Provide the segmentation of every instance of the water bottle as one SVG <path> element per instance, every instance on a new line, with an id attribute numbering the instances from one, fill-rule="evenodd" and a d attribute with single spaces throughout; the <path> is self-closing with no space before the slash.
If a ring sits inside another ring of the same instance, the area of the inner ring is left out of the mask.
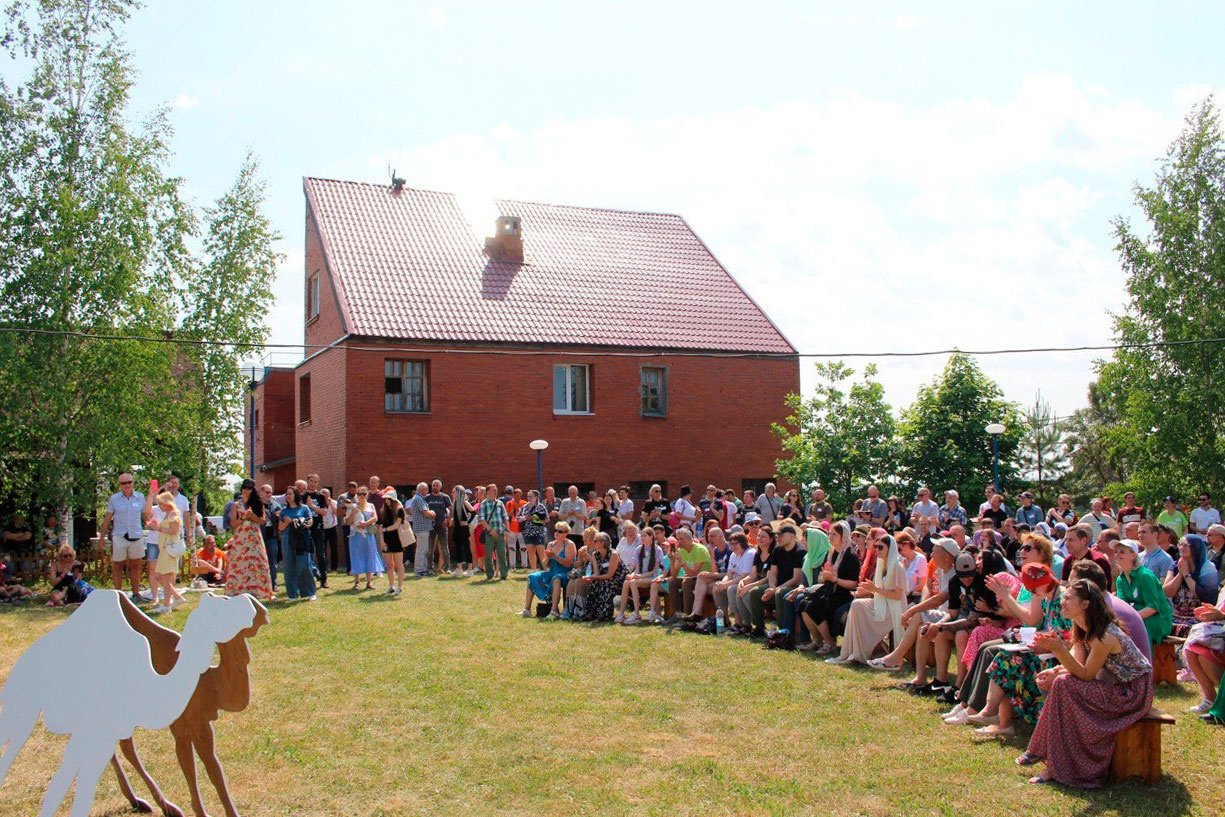
<path id="1" fill-rule="evenodd" d="M 716 635 L 722 635 L 724 628 L 725 619 L 723 610 L 719 609 L 716 614 Z"/>

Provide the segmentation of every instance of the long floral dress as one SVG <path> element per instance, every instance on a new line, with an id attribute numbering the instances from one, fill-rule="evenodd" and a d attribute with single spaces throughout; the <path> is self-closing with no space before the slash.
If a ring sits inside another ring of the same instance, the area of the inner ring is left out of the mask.
<path id="1" fill-rule="evenodd" d="M 593 621 L 608 621 L 613 619 L 613 602 L 615 597 L 619 595 L 628 571 L 625 564 L 619 563 L 618 569 L 610 579 L 592 581 L 586 595 L 585 610 L 585 619 Z M 611 560 L 610 552 L 606 551 L 601 554 L 592 553 L 594 561 L 593 574 L 601 574 L 607 572 Z"/>
<path id="2" fill-rule="evenodd" d="M 1039 672 L 1059 664 L 1055 658 L 1042 659 L 1031 650 L 1013 652 L 1000 652 L 987 670 L 988 677 L 1004 690 L 1013 708 L 1015 714 L 1030 723 L 1037 723 L 1046 695 L 1037 687 L 1036 678 Z M 1066 638 L 1072 627 L 1071 623 L 1061 613 L 1062 588 L 1042 601 L 1043 620 L 1038 630 L 1057 633 Z"/>
<path id="3" fill-rule="evenodd" d="M 262 601 L 269 601 L 274 598 L 267 555 L 260 528 L 248 520 L 243 520 L 235 530 L 226 551 L 227 569 L 225 593 L 231 596 L 247 593 Z"/>
<path id="4" fill-rule="evenodd" d="M 1153 697 L 1153 668 L 1128 634 L 1112 623 L 1107 630 L 1123 645 L 1120 653 L 1108 657 L 1102 670 L 1094 680 L 1084 681 L 1070 674 L 1059 675 L 1053 683 L 1027 749 L 1028 755 L 1045 760 L 1048 772 L 1055 781 L 1075 788 L 1098 788 L 1105 781 L 1113 753 L 1116 735 L 1149 712 Z"/>
<path id="5" fill-rule="evenodd" d="M 1188 587 L 1186 582 L 1181 582 L 1176 595 L 1171 599 L 1172 615 L 1172 635 L 1177 637 L 1184 638 L 1196 622 L 1195 609 L 1199 606 L 1200 602 L 1196 593 L 1192 588 Z M 1170 572 L 1177 572 L 1176 567 Z"/>

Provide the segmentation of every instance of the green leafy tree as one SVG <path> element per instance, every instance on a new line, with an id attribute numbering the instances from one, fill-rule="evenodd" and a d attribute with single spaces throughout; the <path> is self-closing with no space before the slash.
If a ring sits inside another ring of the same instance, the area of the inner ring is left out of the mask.
<path id="1" fill-rule="evenodd" d="M 900 425 L 903 475 L 912 486 L 927 485 L 936 493 L 952 488 L 957 489 L 971 506 L 970 497 L 977 496 L 993 479 L 992 437 L 985 432 L 986 425 L 998 422 L 1007 427 L 999 442 L 1001 491 L 1016 478 L 1015 460 L 1022 429 L 1021 414 L 1016 404 L 1005 400 L 998 384 L 984 374 L 973 359 L 958 352 L 951 356 L 940 376 L 920 389 L 916 401 L 903 413 Z"/>
<path id="2" fill-rule="evenodd" d="M 1196 342 L 1225 336 L 1225 143 L 1212 96 L 1189 112 L 1182 132 L 1169 148 L 1152 187 L 1135 187 L 1135 200 L 1147 223 L 1145 232 L 1137 232 L 1123 216 L 1114 221 L 1119 258 L 1128 278 L 1126 311 L 1115 319 L 1116 338 L 1126 346 L 1102 367 L 1100 382 L 1114 401 L 1110 408 L 1120 417 L 1116 426 L 1097 429 L 1112 457 L 1131 464 L 1127 482 L 1149 502 L 1166 493 L 1187 496 L 1206 489 L 1218 494 L 1225 490 L 1225 381 L 1222 377 L 1221 346 Z M 1173 345 L 1140 347 L 1155 341 Z"/>
<path id="3" fill-rule="evenodd" d="M 1049 403 L 1043 399 L 1039 390 L 1033 403 L 1023 411 L 1017 458 L 1017 463 L 1020 476 L 1033 485 L 1040 505 L 1045 508 L 1049 505 L 1051 497 L 1049 489 L 1068 470 L 1069 464 L 1063 430 Z"/>
<path id="4" fill-rule="evenodd" d="M 814 397 L 804 398 L 793 393 L 787 399 L 790 415 L 787 420 L 788 428 L 776 424 L 774 428 L 788 457 L 778 460 L 778 472 L 797 485 L 819 484 L 826 491 L 829 502 L 836 508 L 846 510 L 869 482 L 888 482 L 896 472 L 895 420 L 885 399 L 883 387 L 876 380 L 876 367 L 866 366 L 860 380 L 852 381 L 854 370 L 839 362 L 816 364 L 819 380 Z"/>
<path id="5" fill-rule="evenodd" d="M 135 4 L 124 0 L 44 0 L 35 4 L 17 3 L 9 7 L 4 42 L 11 58 L 31 69 L 17 86 L 0 82 L 0 206 L 0 322 L 21 329 L 155 336 L 172 329 L 179 297 L 178 274 L 188 257 L 185 242 L 193 227 L 193 215 L 180 198 L 180 182 L 166 173 L 168 126 L 164 108 L 138 129 L 128 125 L 128 101 L 133 75 L 118 33 Z M 176 402 L 172 346 L 87 340 L 67 335 L 5 335 L 0 342 L 2 439 L 23 454 L 24 471 L 14 488 L 38 492 L 37 503 L 54 507 L 68 528 L 72 509 L 93 499 L 97 489 L 95 469 L 120 469 L 137 460 L 159 469 L 186 458 L 176 432 L 184 419 Z"/>
<path id="6" fill-rule="evenodd" d="M 266 194 L 256 158 L 248 154 L 232 187 L 204 212 L 206 232 L 203 242 L 204 262 L 190 268 L 185 283 L 191 295 L 182 330 L 184 336 L 202 340 L 225 339 L 235 345 L 200 345 L 192 347 L 186 377 L 196 397 L 191 403 L 191 427 L 197 440 L 198 461 L 195 470 L 201 486 L 214 489 L 221 478 L 240 469 L 244 398 L 248 378 L 240 371 L 240 359 L 249 344 L 262 343 L 267 337 L 266 317 L 273 297 L 269 284 L 282 257 L 272 247 L 279 237 L 264 212 Z"/>

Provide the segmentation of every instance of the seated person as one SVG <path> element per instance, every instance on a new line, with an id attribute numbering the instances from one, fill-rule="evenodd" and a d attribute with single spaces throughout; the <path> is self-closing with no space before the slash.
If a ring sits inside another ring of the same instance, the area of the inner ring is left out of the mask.
<path id="1" fill-rule="evenodd" d="M 226 569 L 226 555 L 224 551 L 217 548 L 215 537 L 211 535 L 206 535 L 203 540 L 203 546 L 196 553 L 193 560 L 192 572 L 193 576 L 203 579 L 208 585 L 215 586 L 225 585 Z"/>
<path id="2" fill-rule="evenodd" d="M 76 561 L 76 554 L 70 545 L 64 544 L 57 551 L 57 558 L 49 567 L 49 577 L 52 587 L 52 592 L 46 606 L 55 607 L 82 603 L 93 589 L 83 578 L 83 565 Z"/>
<path id="3" fill-rule="evenodd" d="M 799 599 L 800 616 L 812 638 L 803 648 L 814 651 L 819 655 L 827 655 L 832 652 L 859 584 L 860 560 L 849 523 L 839 520 L 832 525 L 828 534 L 829 552 L 817 578 L 817 589 Z"/>
<path id="4" fill-rule="evenodd" d="M 974 612 L 980 600 L 992 597 L 990 606 L 994 606 L 994 594 L 988 589 L 976 558 L 978 549 L 970 544 L 957 557 L 954 565 L 956 580 L 949 583 L 949 595 L 947 611 L 940 620 L 920 627 L 915 650 L 915 677 L 898 688 L 920 695 L 946 695 L 959 685 L 948 682 L 949 659 L 955 648 L 959 653 L 968 641 L 970 630 L 977 624 Z M 928 672 L 930 665 L 935 667 L 935 682 L 928 683 Z"/>
<path id="5" fill-rule="evenodd" d="M 1164 591 L 1161 581 L 1148 569 L 1141 565 L 1140 544 L 1134 540 L 1124 539 L 1117 542 L 1114 561 L 1118 569 L 1115 584 L 1117 597 L 1131 605 L 1143 620 L 1149 636 L 1150 646 L 1154 647 L 1172 632 L 1173 612 L 1171 604 Z"/>
<path id="6" fill-rule="evenodd" d="M 12 554 L 0 554 L 0 601 L 17 601 L 26 599 L 33 595 L 33 591 L 16 580 L 13 573 Z"/>
<path id="7" fill-rule="evenodd" d="M 561 617 L 558 610 L 562 592 L 562 586 L 575 562 L 576 550 L 573 541 L 569 538 L 570 528 L 566 522 L 560 521 L 554 524 L 554 539 L 545 549 L 545 568 L 529 574 L 525 596 L 525 604 L 520 616 L 531 616 L 531 602 L 533 595 L 541 602 L 550 602 L 552 606 L 547 618 L 556 619 Z"/>
<path id="8" fill-rule="evenodd" d="M 764 606 L 768 601 L 773 603 L 776 625 L 781 626 L 783 611 L 782 597 L 789 590 L 800 585 L 803 579 L 802 566 L 806 552 L 797 545 L 798 528 L 788 520 L 777 527 L 777 545 L 771 550 L 765 582 L 753 588 L 749 595 L 749 606 L 751 612 L 754 636 L 766 635 Z"/>
<path id="9" fill-rule="evenodd" d="M 749 546 L 749 539 L 744 532 L 734 532 L 728 537 L 732 553 L 728 561 L 727 569 L 723 579 L 713 585 L 712 590 L 717 609 L 724 613 L 725 626 L 731 627 L 731 615 L 736 611 L 736 596 L 740 582 L 752 576 L 757 550 Z"/>
<path id="10" fill-rule="evenodd" d="M 918 603 L 921 599 L 928 568 L 926 555 L 917 547 L 916 540 L 917 534 L 908 529 L 899 532 L 895 537 L 898 544 L 899 556 L 907 575 L 907 593 L 906 600 L 908 605 Z"/>
<path id="11" fill-rule="evenodd" d="M 620 609 L 623 615 L 632 603 L 633 612 L 617 618 L 624 624 L 631 625 L 641 623 L 641 594 L 644 590 L 649 594 L 653 581 L 667 572 L 668 560 L 660 541 L 665 530 L 664 525 L 658 523 L 652 528 L 648 528 L 639 539 L 639 543 L 628 565 L 629 572 L 623 584 Z M 653 534 L 657 528 L 660 535 L 658 540 Z"/>
<path id="12" fill-rule="evenodd" d="M 668 574 L 654 579 L 651 584 L 649 621 L 656 624 L 665 623 L 659 613 L 660 591 L 665 585 L 668 598 L 674 612 L 671 621 L 679 621 L 682 616 L 692 612 L 693 596 L 698 575 L 703 571 L 713 570 L 713 564 L 707 547 L 696 541 L 688 527 L 682 526 L 675 530 L 676 552 Z"/>
<path id="13" fill-rule="evenodd" d="M 1034 649 L 1053 654 L 1061 666 L 1041 672 L 1036 682 L 1046 693 L 1046 700 L 1026 750 L 1016 761 L 1021 767 L 1045 761 L 1046 769 L 1029 780 L 1032 784 L 1055 781 L 1074 788 L 1098 788 L 1106 781 L 1117 734 L 1147 714 L 1153 699 L 1153 668 L 1115 618 L 1110 601 L 1097 585 L 1088 580 L 1076 580 L 1067 587 L 1063 600 L 1063 616 L 1073 623 L 1071 645 L 1056 633 L 1043 633 L 1035 636 Z"/>
<path id="14" fill-rule="evenodd" d="M 989 593 L 976 601 L 974 612 L 975 621 L 964 646 L 959 651 L 959 665 L 958 678 L 959 684 L 967 678 L 981 646 L 985 643 L 999 639 L 1005 631 L 1016 626 L 1016 620 L 1007 614 L 1000 597 L 1006 595 L 1015 598 L 1021 589 L 1021 582 L 1016 576 L 1006 571 L 1007 560 L 1002 550 L 992 547 L 986 547 L 977 555 L 977 562 L 979 571 L 987 585 Z M 957 703 L 956 690 L 947 692 L 941 700 L 946 703 Z"/>
<path id="15" fill-rule="evenodd" d="M 713 565 L 712 569 L 699 572 L 695 578 L 692 601 L 690 605 L 690 613 L 683 618 L 689 621 L 700 621 L 703 617 L 701 612 L 708 594 L 713 594 L 713 587 L 726 577 L 732 551 L 728 544 L 723 530 L 717 526 L 711 525 L 704 530 Z"/>
<path id="16" fill-rule="evenodd" d="M 1202 698 L 1201 703 L 1189 710 L 1200 715 L 1207 721 L 1215 725 L 1225 724 L 1225 707 L 1214 707 L 1213 702 L 1219 697 L 1222 676 L 1225 671 L 1225 647 L 1220 642 L 1198 636 L 1199 630 L 1193 628 L 1184 650 L 1184 658 L 1198 685 Z M 1217 605 L 1202 604 L 1195 612 L 1198 622 L 1225 622 L 1225 594 L 1221 594 Z"/>
<path id="17" fill-rule="evenodd" d="M 625 577 L 628 571 L 625 565 L 621 564 L 609 533 L 602 531 L 595 533 L 592 545 L 588 548 L 592 571 L 580 580 L 587 585 L 584 621 L 611 621 L 613 617 L 613 601 L 620 595 Z"/>
<path id="18" fill-rule="evenodd" d="M 1188 534 L 1179 541 L 1179 559 L 1164 580 L 1164 592 L 1171 601 L 1172 611 L 1172 634 L 1179 637 L 1185 637 L 1196 620 L 1195 610 L 1202 604 L 1215 604 L 1219 590 L 1218 578 L 1215 568 L 1208 559 L 1206 540 L 1197 534 Z"/>
<path id="19" fill-rule="evenodd" d="M 756 525 L 757 545 L 752 569 L 748 575 L 741 578 L 737 586 L 734 601 L 735 624 L 730 634 L 734 636 L 753 636 L 752 611 L 750 604 L 751 593 L 760 586 L 764 585 L 768 571 L 770 557 L 777 540 L 777 535 L 771 526 Z M 764 627 L 759 635 L 764 636 Z"/>
<path id="20" fill-rule="evenodd" d="M 839 656 L 827 659 L 827 663 L 839 664 L 856 662 L 866 664 L 881 641 L 892 632 L 896 642 L 900 642 L 903 634 L 901 616 L 908 588 L 908 578 L 900 557 L 896 540 L 892 535 L 885 534 L 874 543 L 877 558 L 874 579 L 862 583 L 857 591 L 861 596 L 852 603 L 847 617 L 841 650 Z"/>
<path id="21" fill-rule="evenodd" d="M 871 659 L 867 666 L 881 670 L 898 670 L 902 668 L 904 658 L 916 644 L 921 626 L 942 620 L 947 609 L 949 583 L 955 578 L 954 562 L 960 550 L 956 540 L 946 537 L 939 537 L 932 540 L 932 549 L 928 572 L 919 602 L 903 611 L 901 621 L 904 631 L 902 639 L 891 652 L 880 658 Z"/>
<path id="22" fill-rule="evenodd" d="M 587 527 L 581 533 L 582 544 L 577 550 L 574 564 L 568 575 L 565 610 L 562 615 L 563 619 L 583 620 L 586 615 L 586 598 L 589 584 L 583 580 L 593 572 L 593 562 L 591 556 L 595 535 L 598 531 L 593 527 Z"/>

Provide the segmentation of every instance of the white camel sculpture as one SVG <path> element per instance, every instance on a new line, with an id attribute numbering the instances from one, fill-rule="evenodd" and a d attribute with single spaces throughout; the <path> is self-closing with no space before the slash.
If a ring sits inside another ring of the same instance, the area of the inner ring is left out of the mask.
<path id="1" fill-rule="evenodd" d="M 203 674 L 210 666 L 216 644 L 226 642 L 253 625 L 258 611 L 246 594 L 230 598 L 205 594 L 187 620 L 178 646 L 179 658 L 168 673 L 160 676 L 153 668 L 149 641 L 127 623 L 117 591 L 100 589 L 92 592 L 82 606 L 63 623 L 34 642 L 16 662 L 0 694 L 0 787 L 41 714 L 48 732 L 71 735 L 58 770 L 49 783 L 39 815 L 53 817 L 75 779 L 76 783 L 70 817 L 88 817 L 100 776 L 112 759 L 117 741 L 132 737 L 135 728 L 164 729 L 183 713 Z M 90 655 L 89 694 L 80 695 L 81 677 L 64 669 L 74 656 Z"/>

